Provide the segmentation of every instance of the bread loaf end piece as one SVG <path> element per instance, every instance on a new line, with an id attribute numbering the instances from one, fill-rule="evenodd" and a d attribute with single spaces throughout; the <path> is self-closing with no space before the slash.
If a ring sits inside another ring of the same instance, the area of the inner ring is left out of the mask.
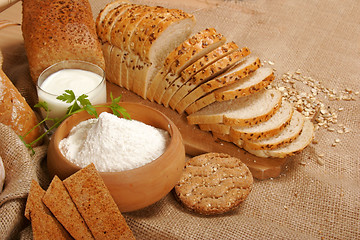
<path id="1" fill-rule="evenodd" d="M 51 65 L 64 60 L 81 60 L 93 63 L 104 69 L 105 69 L 105 63 L 100 42 L 97 36 L 93 17 L 90 4 L 87 0 L 68 0 L 54 1 L 32 0 L 23 0 L 23 10 L 22 31 L 24 39 L 25 49 L 27 54 L 32 80 L 36 83 L 38 77 L 42 71 Z"/>

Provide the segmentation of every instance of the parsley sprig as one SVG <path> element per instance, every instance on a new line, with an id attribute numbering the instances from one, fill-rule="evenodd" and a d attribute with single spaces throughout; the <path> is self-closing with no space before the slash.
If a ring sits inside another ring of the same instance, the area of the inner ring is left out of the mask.
<path id="1" fill-rule="evenodd" d="M 38 142 L 42 139 L 50 132 L 54 129 L 58 127 L 65 119 L 74 114 L 83 111 L 87 111 L 89 114 L 98 118 L 98 114 L 95 108 L 103 107 L 107 107 L 111 109 L 113 114 L 119 117 L 122 117 L 127 119 L 131 119 L 130 115 L 127 113 L 126 109 L 119 105 L 121 95 L 114 99 L 112 93 L 110 93 L 111 105 L 99 105 L 93 106 L 85 93 L 78 97 L 77 98 L 72 90 L 65 90 L 65 93 L 57 97 L 57 99 L 67 103 L 71 104 L 67 109 L 65 116 L 58 118 L 50 118 L 49 116 L 50 110 L 49 110 L 47 102 L 43 101 L 37 103 L 34 107 L 42 109 L 47 113 L 44 118 L 24 135 L 23 136 L 19 136 L 20 138 L 27 148 L 31 150 L 33 154 L 35 153 L 32 146 Z M 34 130 L 45 122 L 53 123 L 44 133 L 30 143 L 25 142 L 24 138 Z"/>

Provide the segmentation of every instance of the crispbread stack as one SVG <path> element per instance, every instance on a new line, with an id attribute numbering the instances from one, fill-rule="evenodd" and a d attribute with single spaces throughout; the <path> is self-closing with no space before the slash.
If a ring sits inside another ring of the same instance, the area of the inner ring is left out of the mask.
<path id="1" fill-rule="evenodd" d="M 62 182 L 56 175 L 45 192 L 36 181 L 32 182 L 26 205 L 25 216 L 31 221 L 34 239 L 66 239 L 135 239 L 125 220 L 111 196 L 100 175 L 96 170 L 94 165 L 91 164 L 86 167 L 73 174 Z"/>
<path id="2" fill-rule="evenodd" d="M 117 1 L 107 5 L 101 12 L 97 20 L 98 35 L 103 44 L 108 79 L 150 101 L 154 101 L 176 111 L 180 114 L 187 114 L 188 124 L 198 124 L 202 130 L 212 132 L 214 137 L 231 142 L 255 155 L 262 157 L 285 157 L 299 152 L 310 143 L 314 135 L 312 123 L 294 109 L 292 105 L 283 99 L 280 91 L 266 89 L 275 78 L 273 69 L 263 67 L 259 58 L 251 55 L 251 51 L 245 47 L 240 47 L 234 42 L 228 42 L 225 36 L 210 27 L 198 32 L 191 34 L 191 30 L 194 24 L 194 17 L 179 10 L 169 9 L 132 4 L 126 1 Z M 155 14 L 149 13 L 151 9 Z"/>

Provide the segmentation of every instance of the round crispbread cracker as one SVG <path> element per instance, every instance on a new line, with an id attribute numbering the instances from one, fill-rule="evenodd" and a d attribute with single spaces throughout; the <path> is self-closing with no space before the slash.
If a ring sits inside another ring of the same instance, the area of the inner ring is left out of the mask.
<path id="1" fill-rule="evenodd" d="M 185 167 L 181 178 L 175 186 L 175 193 L 177 198 L 187 208 L 201 214 L 208 215 L 225 213 L 239 206 L 239 204 L 245 200 L 251 191 L 253 183 L 253 177 L 247 166 L 239 159 L 223 153 L 207 153 L 189 159 Z"/>

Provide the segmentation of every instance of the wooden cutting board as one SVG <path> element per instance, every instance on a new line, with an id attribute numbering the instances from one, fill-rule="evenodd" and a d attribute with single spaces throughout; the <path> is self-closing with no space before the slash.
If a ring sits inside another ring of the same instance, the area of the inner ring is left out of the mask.
<path id="1" fill-rule="evenodd" d="M 211 133 L 201 130 L 196 126 L 187 124 L 186 114 L 180 114 L 172 110 L 154 102 L 150 102 L 131 92 L 107 81 L 107 86 L 108 96 L 112 93 L 114 97 L 122 95 L 121 101 L 128 102 L 137 102 L 154 108 L 165 114 L 169 118 L 172 120 L 179 129 L 182 135 L 185 147 L 186 153 L 191 156 L 195 156 L 203 153 L 212 152 L 220 152 L 227 153 L 242 160 L 250 169 L 254 177 L 261 180 L 278 177 L 284 170 L 288 161 L 288 158 L 281 159 L 279 158 L 260 158 L 248 153 L 242 149 L 231 143 L 230 143 L 213 138 Z"/>

